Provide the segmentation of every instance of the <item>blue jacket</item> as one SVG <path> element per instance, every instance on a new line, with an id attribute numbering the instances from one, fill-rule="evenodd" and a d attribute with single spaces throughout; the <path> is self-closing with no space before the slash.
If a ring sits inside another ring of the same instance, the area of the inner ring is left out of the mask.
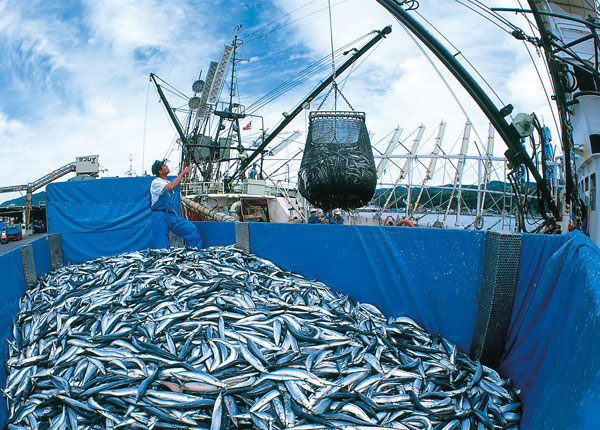
<path id="1" fill-rule="evenodd" d="M 319 217 L 315 215 L 311 215 L 308 219 L 307 222 L 310 224 L 319 223 Z"/>
<path id="2" fill-rule="evenodd" d="M 330 219 L 330 223 L 333 224 L 335 224 L 340 225 L 344 223 L 344 220 L 342 216 L 341 215 L 336 217 L 335 215 Z"/>

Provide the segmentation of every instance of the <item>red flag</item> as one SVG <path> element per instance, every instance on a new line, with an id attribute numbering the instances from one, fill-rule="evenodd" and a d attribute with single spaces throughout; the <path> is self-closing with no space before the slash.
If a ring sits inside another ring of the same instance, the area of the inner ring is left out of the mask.
<path id="1" fill-rule="evenodd" d="M 250 130 L 251 128 L 252 121 L 251 120 L 250 122 L 241 129 L 245 130 Z"/>

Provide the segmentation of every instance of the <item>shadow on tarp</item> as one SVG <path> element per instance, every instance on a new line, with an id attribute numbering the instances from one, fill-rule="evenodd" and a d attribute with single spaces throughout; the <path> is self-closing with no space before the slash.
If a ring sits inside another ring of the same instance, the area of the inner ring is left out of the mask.
<path id="1" fill-rule="evenodd" d="M 356 300 L 375 304 L 387 315 L 406 315 L 420 323 L 432 334 L 440 333 L 466 351 L 470 348 L 483 275 L 486 235 L 481 232 L 447 230 L 376 227 L 251 223 L 249 227 L 252 252 L 283 267 L 324 283 Z M 556 428 L 595 428 L 600 399 L 600 250 L 578 231 L 565 236 L 524 235 L 518 284 L 505 353 L 500 368 L 501 375 L 512 379 L 521 392 L 524 408 L 521 429 Z M 6 339 L 12 339 L 11 328 L 25 285 L 19 248 L 0 256 L 0 281 L 4 289 L 0 327 Z M 234 224 L 197 222 L 197 226 L 207 246 L 233 244 L 235 240 Z M 47 244 L 39 243 L 35 241 L 36 271 L 38 254 L 47 252 Z M 7 349 L 5 342 L 0 349 L 1 359 L 5 361 Z M 102 246 L 118 248 L 118 243 L 108 241 Z M 6 419 L 5 404 L 0 409 L 0 419 Z M 0 371 L 0 384 L 5 381 L 4 367 Z"/>

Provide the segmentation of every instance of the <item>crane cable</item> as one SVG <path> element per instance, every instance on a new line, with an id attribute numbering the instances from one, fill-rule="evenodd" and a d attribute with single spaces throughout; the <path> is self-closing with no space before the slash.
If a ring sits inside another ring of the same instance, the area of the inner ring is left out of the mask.
<path id="1" fill-rule="evenodd" d="M 413 42 L 425 57 L 436 72 L 458 105 L 460 109 L 464 115 L 471 124 L 474 132 L 479 142 L 483 143 L 483 139 L 481 139 L 477 130 L 470 118 L 464 107 L 456 94 L 448 82 L 425 49 L 418 42 L 414 35 L 407 29 L 403 27 L 406 32 Z M 476 148 L 480 155 L 482 155 L 479 146 L 478 142 L 476 140 Z M 488 162 L 490 156 L 488 153 Z"/>
<path id="2" fill-rule="evenodd" d="M 328 54 L 299 72 L 257 100 L 247 107 L 246 112 L 253 113 L 260 109 L 292 89 L 300 85 L 308 79 L 322 72 L 327 67 L 326 64 L 329 58 Z M 335 54 L 338 59 L 352 51 L 351 47 L 365 38 L 373 34 L 375 32 L 370 32 L 352 41 L 335 51 Z M 371 51 L 366 57 L 372 53 Z M 353 68 L 357 66 L 353 65 Z"/>
<path id="3" fill-rule="evenodd" d="M 285 14 L 265 25 L 261 27 L 253 32 L 243 36 L 244 38 L 252 36 L 245 41 L 247 42 L 252 41 L 256 39 L 264 39 L 271 34 L 287 26 L 319 13 L 326 9 L 327 7 L 316 10 L 298 18 L 280 25 L 269 31 L 267 31 L 263 34 L 258 34 L 259 31 L 297 11 L 315 2 L 317 0 L 314 0 L 290 12 Z M 352 0 L 342 0 L 333 4 L 333 7 L 338 6 Z"/>
<path id="4" fill-rule="evenodd" d="M 333 75 L 332 84 L 332 89 L 335 88 L 336 92 L 334 95 L 334 111 L 337 110 L 337 93 L 336 72 L 334 52 L 333 32 L 332 19 L 331 6 L 331 2 L 332 1 L 328 0 L 329 25 L 330 32 L 331 54 L 332 77 Z"/>

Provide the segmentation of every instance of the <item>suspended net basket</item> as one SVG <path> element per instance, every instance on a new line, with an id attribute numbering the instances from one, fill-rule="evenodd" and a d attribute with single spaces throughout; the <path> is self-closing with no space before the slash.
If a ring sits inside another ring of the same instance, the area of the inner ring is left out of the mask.
<path id="1" fill-rule="evenodd" d="M 309 130 L 302 160 L 298 175 L 298 185 L 300 193 L 313 205 L 327 211 L 335 208 L 352 209 L 364 206 L 370 201 L 375 191 L 377 178 L 373 155 L 365 119 L 365 113 L 352 111 L 316 111 L 309 114 Z"/>

